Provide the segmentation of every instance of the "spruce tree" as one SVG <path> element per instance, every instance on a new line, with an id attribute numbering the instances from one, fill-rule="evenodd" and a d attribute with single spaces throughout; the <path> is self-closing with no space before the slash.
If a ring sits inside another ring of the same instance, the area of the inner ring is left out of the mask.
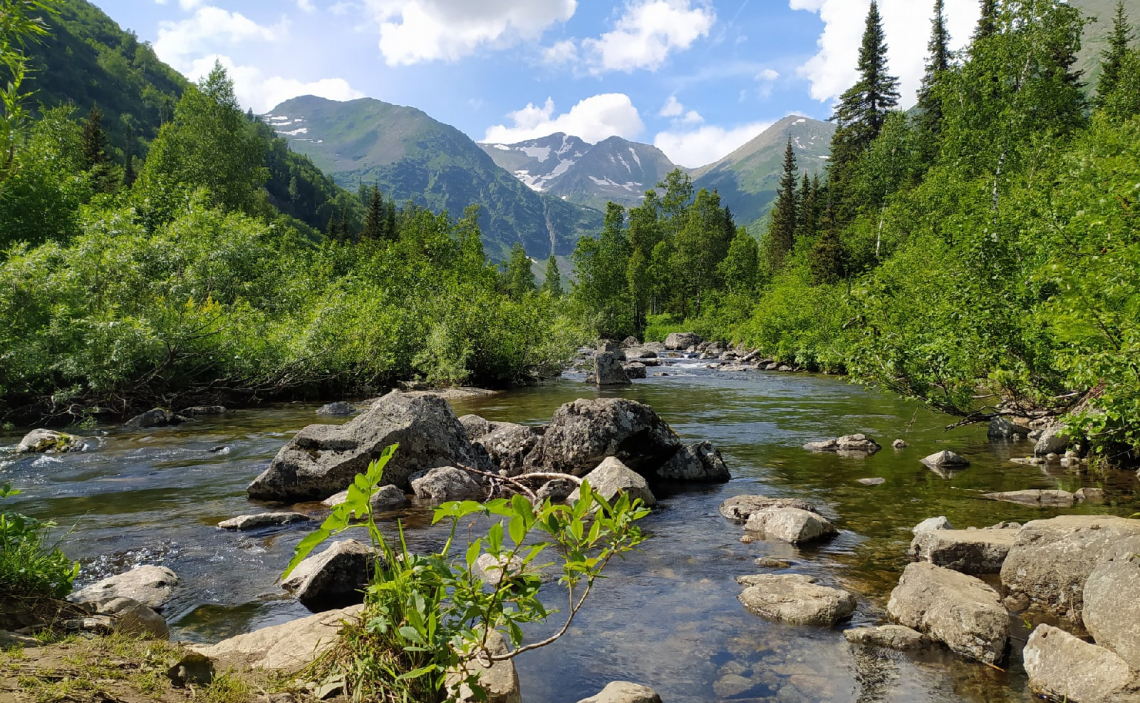
<path id="1" fill-rule="evenodd" d="M 361 238 L 365 240 L 378 241 L 385 239 L 387 220 L 385 202 L 378 188 L 373 186 L 368 197 L 367 209 Z"/>
<path id="2" fill-rule="evenodd" d="M 106 152 L 106 136 L 101 124 L 103 114 L 97 105 L 93 105 L 84 123 L 82 131 L 82 150 L 85 167 L 91 169 L 107 163 L 109 159 Z"/>
<path id="3" fill-rule="evenodd" d="M 552 253 L 548 260 L 545 275 L 545 280 L 542 287 L 542 291 L 556 298 L 562 297 L 563 292 L 560 273 L 555 255 Z"/>
<path id="4" fill-rule="evenodd" d="M 981 0 L 981 13 L 977 27 L 974 36 L 974 41 L 987 38 L 998 32 L 998 15 L 999 9 L 998 0 Z"/>
<path id="5" fill-rule="evenodd" d="M 339 227 L 340 222 L 335 212 L 330 217 L 325 231 L 326 239 L 330 241 L 337 242 L 342 239 Z"/>
<path id="6" fill-rule="evenodd" d="M 789 136 L 784 157 L 783 170 L 777 193 L 777 197 L 772 213 L 768 233 L 768 259 L 771 270 L 775 271 L 782 267 L 785 258 L 794 247 L 797 225 L 797 164 L 791 137 Z"/>
<path id="7" fill-rule="evenodd" d="M 843 279 L 846 273 L 847 254 L 839 233 L 839 225 L 836 218 L 837 211 L 833 200 L 829 199 L 822 223 L 822 231 L 819 238 L 814 245 L 809 256 L 809 265 L 815 285 L 828 285 L 836 283 Z"/>
<path id="8" fill-rule="evenodd" d="M 1123 0 L 1119 0 L 1117 6 L 1112 29 L 1107 38 L 1107 48 L 1101 52 L 1101 71 L 1097 85 L 1097 95 L 1095 101 L 1096 107 L 1103 107 L 1107 98 L 1114 90 L 1120 81 L 1122 69 L 1134 38 L 1133 30 L 1129 23 L 1125 10 Z"/>
<path id="9" fill-rule="evenodd" d="M 134 136 L 133 127 L 130 121 L 125 121 L 124 164 L 122 180 L 122 185 L 126 188 L 130 188 L 137 179 L 137 172 L 134 163 Z"/>
<path id="10" fill-rule="evenodd" d="M 348 221 L 347 212 L 345 211 L 341 211 L 337 226 L 338 233 L 341 240 L 347 242 L 351 242 L 355 240 L 354 234 L 352 232 Z"/>
<path id="11" fill-rule="evenodd" d="M 807 171 L 804 170 L 799 193 L 799 203 L 796 236 L 797 241 L 805 240 L 814 236 L 818 225 L 818 205 L 817 196 L 818 176 L 814 184 Z"/>
<path id="12" fill-rule="evenodd" d="M 919 113 L 918 120 L 920 135 L 920 148 L 925 166 L 931 164 L 937 156 L 942 129 L 943 114 L 940 84 L 945 73 L 950 67 L 951 54 L 949 46 L 950 38 L 947 28 L 944 10 L 944 0 L 935 0 L 931 39 L 928 44 L 928 54 L 926 69 L 918 95 L 917 105 Z"/>
<path id="13" fill-rule="evenodd" d="M 516 300 L 524 297 L 526 293 L 536 291 L 535 279 L 532 269 L 532 263 L 522 243 L 517 242 L 513 245 L 504 274 L 504 287 L 509 295 Z"/>

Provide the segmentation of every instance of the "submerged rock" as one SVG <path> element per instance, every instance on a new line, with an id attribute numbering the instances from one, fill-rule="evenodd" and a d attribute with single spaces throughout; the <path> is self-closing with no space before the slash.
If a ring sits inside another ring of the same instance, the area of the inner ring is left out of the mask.
<path id="1" fill-rule="evenodd" d="M 664 344 L 665 349 L 683 351 L 700 344 L 702 340 L 700 336 L 694 333 L 689 332 L 687 333 L 670 333 L 667 337 Z"/>
<path id="2" fill-rule="evenodd" d="M 370 501 L 372 509 L 377 512 L 382 512 L 394 510 L 404 507 L 408 503 L 408 499 L 403 490 L 391 485 L 380 486 L 371 497 Z M 347 489 L 324 500 L 322 504 L 328 507 L 334 507 L 347 501 Z"/>
<path id="3" fill-rule="evenodd" d="M 291 592 L 309 611 L 318 612 L 340 608 L 363 602 L 365 590 L 373 573 L 378 556 L 372 548 L 358 541 L 350 539 L 333 543 L 322 552 L 303 560 L 281 585 L 285 590 Z"/>
<path id="4" fill-rule="evenodd" d="M 1034 629 L 1023 651 L 1024 666 L 1029 678 L 1029 688 L 1035 693 L 1056 700 L 1064 700 L 1070 703 L 1098 703 L 1135 701 L 1140 700 L 1140 682 L 1128 663 L 1105 648 L 1090 644 L 1058 628 L 1043 624 Z"/>
<path id="5" fill-rule="evenodd" d="M 317 409 L 316 414 L 323 416 L 346 416 L 351 415 L 357 411 L 357 407 L 347 402 L 339 401 L 324 405 Z"/>
<path id="6" fill-rule="evenodd" d="M 856 598 L 844 590 L 817 585 L 813 577 L 800 574 L 764 575 L 744 576 L 737 578 L 738 583 L 746 587 L 739 597 L 746 609 L 756 615 L 797 625 L 817 625 L 830 626 L 850 616 L 855 610 Z"/>
<path id="7" fill-rule="evenodd" d="M 599 386 L 620 385 L 627 385 L 631 382 L 617 354 L 613 352 L 599 352 L 594 359 L 594 383 Z"/>
<path id="8" fill-rule="evenodd" d="M 1034 489 L 992 493 L 983 494 L 982 498 L 997 501 L 1014 503 L 1036 507 L 1071 507 L 1075 501 L 1074 494 L 1061 490 L 1047 490 Z"/>
<path id="9" fill-rule="evenodd" d="M 815 452 L 830 452 L 856 454 L 874 454 L 880 450 L 882 446 L 862 433 L 842 436 L 834 439 L 808 443 L 804 445 L 804 449 Z"/>
<path id="10" fill-rule="evenodd" d="M 729 481 L 732 476 L 719 451 L 709 441 L 683 446 L 656 472 L 657 477 L 662 480 L 713 483 L 723 483 Z"/>
<path id="11" fill-rule="evenodd" d="M 167 567 L 148 565 L 143 565 L 118 575 L 109 577 L 75 592 L 69 596 L 68 600 L 74 602 L 103 603 L 119 598 L 130 598 L 158 612 L 170 601 L 174 587 L 180 583 L 179 577 Z"/>
<path id="12" fill-rule="evenodd" d="M 218 523 L 219 528 L 228 530 L 245 531 L 274 526 L 281 526 L 299 522 L 307 522 L 312 519 L 307 515 L 295 512 L 273 512 L 267 513 L 244 515 L 229 519 Z"/>
<path id="13" fill-rule="evenodd" d="M 411 483 L 412 490 L 418 499 L 435 504 L 440 504 L 451 501 L 481 500 L 487 491 L 470 473 L 454 467 L 440 467 L 432 469 L 421 475 L 412 478 Z"/>
<path id="14" fill-rule="evenodd" d="M 191 649 L 228 667 L 289 671 L 299 670 L 307 666 L 330 649 L 338 640 L 338 634 L 344 622 L 357 620 L 364 606 L 357 605 L 348 608 L 321 613 L 280 625 L 264 628 L 230 638 L 213 645 L 190 645 Z"/>
<path id="15" fill-rule="evenodd" d="M 865 478 L 857 479 L 857 483 L 867 486 L 876 486 L 884 484 L 887 480 L 878 476 L 873 478 Z"/>
<path id="16" fill-rule="evenodd" d="M 1010 418 L 1003 416 L 996 416 L 990 420 L 987 432 L 987 436 L 991 441 L 998 440 L 1007 440 L 1017 438 L 1024 438 L 1028 436 L 1031 430 L 1026 426 L 1016 423 Z"/>
<path id="17" fill-rule="evenodd" d="M 631 500 L 639 498 L 647 508 L 656 505 L 656 498 L 650 490 L 646 479 L 626 466 L 619 460 L 613 457 L 608 457 L 594 470 L 582 479 L 588 482 L 595 493 L 611 503 L 622 493 L 628 494 Z M 580 493 L 577 487 L 566 500 L 573 504 L 579 499 Z"/>
<path id="18" fill-rule="evenodd" d="M 743 523 L 748 521 L 752 514 L 770 508 L 792 508 L 814 512 L 818 512 L 813 504 L 794 498 L 773 498 L 760 495 L 752 495 L 746 494 L 732 497 L 723 502 L 720 507 L 720 514 L 730 520 Z"/>
<path id="19" fill-rule="evenodd" d="M 23 437 L 16 449 L 17 454 L 57 452 L 61 453 L 80 450 L 85 446 L 83 438 L 47 429 L 35 429 Z"/>
<path id="20" fill-rule="evenodd" d="M 931 645 L 931 640 L 925 635 L 911 628 L 899 625 L 881 625 L 881 626 L 853 628 L 843 631 L 845 639 L 853 644 L 875 646 L 902 651 L 908 651 L 921 649 Z"/>
<path id="21" fill-rule="evenodd" d="M 813 541 L 836 535 L 838 531 L 830 521 L 815 512 L 789 507 L 772 507 L 751 513 L 745 525 L 746 530 L 762 534 L 768 538 L 778 539 L 785 542 L 796 544 Z"/>
<path id="22" fill-rule="evenodd" d="M 1102 504 L 1106 502 L 1106 494 L 1104 489 L 1095 487 L 1084 487 L 1074 492 L 1074 497 L 1077 503 Z"/>
<path id="23" fill-rule="evenodd" d="M 182 409 L 178 414 L 188 417 L 216 416 L 225 415 L 229 413 L 226 407 L 219 405 L 211 406 L 194 406 Z"/>
<path id="24" fill-rule="evenodd" d="M 156 408 L 137 415 L 126 422 L 125 426 L 129 428 L 142 429 L 171 426 L 180 424 L 189 420 L 188 419 L 167 410 Z"/>
<path id="25" fill-rule="evenodd" d="M 967 574 L 978 574 L 999 573 L 1002 565 L 1020 530 L 1014 529 L 946 530 L 929 530 L 918 532 L 910 545 L 909 554 L 913 560 L 927 562 Z"/>
<path id="26" fill-rule="evenodd" d="M 646 686 L 629 682 L 617 681 L 608 684 L 602 691 L 595 695 L 577 702 L 579 703 L 662 703 L 660 696 L 652 689 Z"/>

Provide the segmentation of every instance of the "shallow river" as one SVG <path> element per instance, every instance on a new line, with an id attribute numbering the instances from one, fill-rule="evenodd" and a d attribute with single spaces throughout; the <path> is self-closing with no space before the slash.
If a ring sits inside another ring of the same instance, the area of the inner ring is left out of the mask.
<path id="1" fill-rule="evenodd" d="M 1029 444 L 990 445 L 982 427 L 943 432 L 948 419 L 886 395 L 870 392 L 833 377 L 768 372 L 716 373 L 691 360 L 656 370 L 670 372 L 603 395 L 619 395 L 650 404 L 687 441 L 710 440 L 722 451 L 734 477 L 731 483 L 664 496 L 659 508 L 641 524 L 653 535 L 641 552 L 613 565 L 565 639 L 519 659 L 523 696 L 530 703 L 574 703 L 618 679 L 649 684 L 669 703 L 708 701 L 1031 701 L 1018 657 L 1026 632 L 1018 626 L 1007 672 L 937 654 L 920 659 L 850 647 L 838 629 L 791 627 L 769 622 L 743 611 L 734 577 L 764 571 L 752 561 L 765 555 L 791 561 L 791 572 L 809 574 L 859 595 L 853 626 L 883 621 L 886 601 L 906 562 L 911 526 L 930 516 L 946 515 L 956 528 L 1048 517 L 1065 512 L 1102 512 L 1129 516 L 1139 510 L 1136 480 L 1130 473 L 1085 476 L 1008 462 L 1029 451 Z M 24 490 L 11 507 L 73 528 L 63 538 L 64 551 L 83 562 L 83 583 L 143 563 L 165 564 L 178 572 L 183 582 L 167 614 L 180 638 L 207 642 L 308 614 L 299 604 L 282 596 L 274 581 L 309 525 L 238 534 L 216 530 L 218 520 L 261 509 L 247 501 L 244 489 L 295 431 L 316 420 L 314 404 L 292 404 L 245 411 L 169 429 L 133 431 L 107 426 L 86 433 L 101 438 L 101 448 L 80 454 L 15 459 L 11 452 L 21 432 L 0 432 L 0 479 Z M 838 522 L 843 534 L 819 547 L 801 549 L 774 542 L 741 543 L 742 528 L 719 517 L 718 505 L 741 492 L 805 498 Z M 531 423 L 546 422 L 560 404 L 598 392 L 570 373 L 557 383 L 453 403 L 458 415 L 475 412 L 489 419 Z M 1068 510 L 1038 509 L 979 500 L 981 492 L 1030 488 L 1075 489 L 1094 484 L 1108 489 L 1109 505 Z M 800 448 L 806 442 L 856 432 L 867 432 L 887 448 L 866 460 L 811 454 Z M 919 458 L 948 447 L 971 459 L 972 466 L 947 480 L 920 465 Z M 426 528 L 429 511 L 414 507 L 402 513 L 414 549 L 439 545 L 440 532 Z M 554 584 L 546 586 L 549 604 L 559 605 L 564 597 Z M 855 481 L 864 477 L 885 477 L 884 485 L 866 487 Z M 888 447 L 898 437 L 911 445 L 900 452 Z M 553 622 L 532 632 L 536 637 L 554 628 Z M 300 506 L 319 516 L 319 506 Z"/>

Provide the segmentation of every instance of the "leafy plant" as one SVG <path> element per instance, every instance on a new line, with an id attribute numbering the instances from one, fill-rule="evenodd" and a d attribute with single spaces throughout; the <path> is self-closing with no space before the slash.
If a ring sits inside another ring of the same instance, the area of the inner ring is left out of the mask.
<path id="1" fill-rule="evenodd" d="M 0 593 L 22 598 L 40 598 L 44 597 L 63 598 L 71 592 L 74 579 L 79 572 L 79 564 L 68 559 L 58 548 L 58 542 L 50 541 L 50 532 L 57 526 L 54 522 L 38 520 L 15 512 L 0 510 Z M 7 484 L 0 486 L 0 500 L 17 495 L 21 492 Z"/>
<path id="2" fill-rule="evenodd" d="M 446 503 L 436 510 L 432 524 L 450 521 L 449 537 L 439 552 L 425 555 L 409 552 L 401 525 L 396 543 L 389 542 L 375 523 L 370 500 L 383 478 L 384 468 L 399 446 L 393 444 L 350 485 L 346 502 L 336 507 L 319 529 L 299 542 L 285 577 L 325 540 L 355 527 L 366 529 L 377 556 L 374 576 L 366 591 L 365 610 L 359 623 L 345 625 L 341 647 L 319 665 L 326 680 L 342 677 L 355 700 L 395 701 L 452 701 L 464 686 L 482 697 L 478 672 L 489 665 L 553 643 L 564 635 L 610 561 L 634 549 L 646 539 L 636 524 L 649 511 L 623 494 L 609 503 L 582 481 L 574 506 L 544 502 L 537 506 L 521 495 L 482 504 L 472 501 Z M 543 621 L 559 610 L 548 608 L 538 597 L 543 571 L 557 567 L 568 598 L 568 611 L 561 629 L 544 639 L 527 643 L 522 626 Z M 459 524 L 480 516 L 496 519 L 483 536 L 471 541 L 461 555 L 452 553 Z M 510 651 L 495 644 L 501 633 L 511 642 Z M 555 561 L 539 563 L 550 554 Z"/>

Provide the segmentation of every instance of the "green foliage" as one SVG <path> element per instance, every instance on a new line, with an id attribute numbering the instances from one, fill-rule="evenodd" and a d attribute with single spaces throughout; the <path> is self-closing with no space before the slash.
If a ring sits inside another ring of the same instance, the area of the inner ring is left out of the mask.
<path id="1" fill-rule="evenodd" d="M 503 278 L 503 285 L 508 295 L 515 300 L 520 300 L 537 291 L 531 260 L 522 244 L 517 242 L 512 247 L 510 256 L 506 263 Z"/>
<path id="2" fill-rule="evenodd" d="M 587 481 L 582 483 L 575 505 L 533 504 L 521 495 L 482 504 L 471 501 L 447 503 L 437 508 L 432 523 L 450 522 L 450 535 L 439 552 L 424 555 L 409 552 L 400 527 L 398 542 L 391 543 L 376 525 L 369 500 L 383 480 L 383 469 L 399 446 L 392 445 L 349 486 L 346 502 L 336 507 L 318 530 L 305 537 L 298 545 L 283 578 L 326 539 L 354 528 L 365 529 L 377 554 L 374 575 L 365 593 L 365 608 L 360 624 L 344 629 L 341 646 L 317 665 L 326 678 L 343 677 L 354 700 L 403 701 L 452 701 L 462 684 L 485 696 L 479 685 L 479 669 L 488 661 L 508 659 L 552 643 L 565 634 L 610 560 L 636 549 L 645 538 L 635 523 L 649 512 L 623 494 L 611 504 L 593 492 Z M 570 604 L 562 630 L 545 639 L 527 643 L 521 626 L 547 620 L 555 611 L 539 600 L 540 572 L 557 566 L 561 585 L 567 590 Z M 476 538 L 460 550 L 455 539 L 459 526 L 479 517 L 493 520 L 485 536 Z M 489 555 L 500 573 L 493 579 L 479 578 L 476 563 L 482 555 Z M 513 647 L 507 653 L 492 652 L 487 645 L 492 632 L 502 632 Z"/>
<path id="3" fill-rule="evenodd" d="M 43 522 L 21 514 L 0 509 L 0 592 L 6 596 L 23 599 L 50 598 L 62 598 L 71 593 L 73 582 L 79 571 L 79 563 L 68 560 L 50 536 L 56 525 L 51 522 Z M 0 485 L 0 501 L 20 493 L 9 485 Z"/>
<path id="4" fill-rule="evenodd" d="M 561 297 L 564 293 L 561 279 L 561 275 L 556 257 L 552 254 L 548 260 L 545 272 L 545 278 L 541 290 L 555 298 Z"/>
<path id="5" fill-rule="evenodd" d="M 24 104 L 29 94 L 25 82 L 29 71 L 26 47 L 40 40 L 48 33 L 47 19 L 58 7 L 58 0 L 4 0 L 0 7 L 0 71 L 3 87 L 0 91 L 0 186 L 9 178 L 15 166 L 16 151 L 23 139 L 27 124 L 27 115 Z"/>
<path id="6" fill-rule="evenodd" d="M 784 155 L 783 173 L 777 193 L 776 203 L 773 209 L 766 239 L 766 260 L 770 271 L 775 272 L 783 266 L 784 260 L 794 248 L 799 220 L 798 210 L 800 195 L 797 191 L 797 164 L 791 138 L 789 137 Z"/>

